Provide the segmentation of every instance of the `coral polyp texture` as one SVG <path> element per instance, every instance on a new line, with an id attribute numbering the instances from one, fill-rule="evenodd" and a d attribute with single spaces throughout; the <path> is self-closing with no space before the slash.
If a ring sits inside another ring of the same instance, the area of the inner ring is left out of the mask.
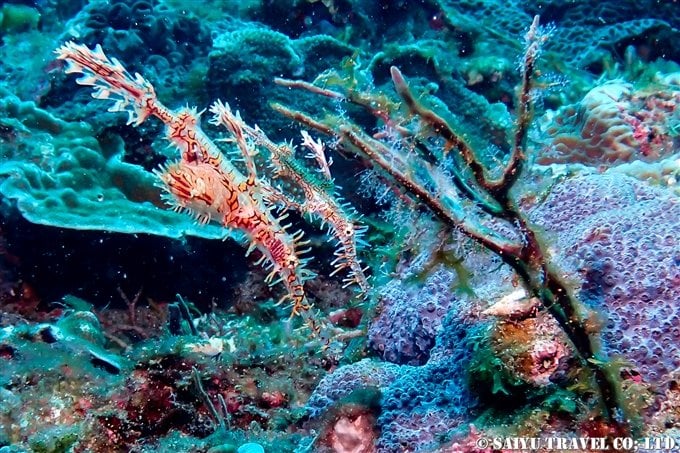
<path id="1" fill-rule="evenodd" d="M 676 107 L 680 99 L 680 92 L 677 82 L 661 80 L 644 89 L 637 89 L 631 84 L 620 81 L 615 81 L 595 87 L 576 105 L 564 106 L 545 127 L 546 133 L 552 138 L 546 149 L 536 161 L 541 164 L 558 163 L 579 163 L 595 166 L 609 166 L 634 161 L 653 162 L 677 153 L 679 149 L 677 141 L 679 122 Z"/>
<path id="2" fill-rule="evenodd" d="M 676 323 L 680 315 L 680 268 L 677 260 L 680 245 L 673 232 L 679 223 L 680 207 L 676 197 L 629 177 L 619 176 L 593 176 L 570 179 L 553 189 L 542 205 L 532 212 L 532 217 L 554 236 L 554 244 L 561 252 L 560 267 L 579 276 L 582 281 L 581 298 L 601 316 L 603 340 L 607 348 L 631 361 L 636 370 L 648 384 L 662 388 L 676 378 L 676 372 L 680 364 L 680 331 Z"/>
<path id="3" fill-rule="evenodd" d="M 424 453 L 677 451 L 680 446 L 680 92 L 680 9 L 673 1 L 499 0 L 182 2 L 174 0 L 9 1 L 0 8 L 0 452 L 349 453 Z"/>

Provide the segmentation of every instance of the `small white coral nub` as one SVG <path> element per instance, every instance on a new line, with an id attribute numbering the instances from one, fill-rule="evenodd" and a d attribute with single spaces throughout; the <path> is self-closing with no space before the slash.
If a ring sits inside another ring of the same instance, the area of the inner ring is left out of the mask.
<path id="1" fill-rule="evenodd" d="M 483 315 L 509 319 L 512 320 L 520 320 L 528 318 L 535 314 L 540 304 L 540 299 L 533 297 L 528 299 L 525 289 L 518 289 L 504 296 L 491 306 L 482 312 Z"/>

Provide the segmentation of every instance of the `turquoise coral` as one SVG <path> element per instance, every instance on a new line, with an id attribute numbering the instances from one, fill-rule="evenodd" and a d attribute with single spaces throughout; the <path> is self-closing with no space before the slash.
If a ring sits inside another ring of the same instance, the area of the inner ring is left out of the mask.
<path id="1" fill-rule="evenodd" d="M 129 233 L 143 233 L 178 238 L 189 235 L 207 238 L 225 238 L 226 232 L 222 229 L 208 225 L 197 225 L 185 216 L 164 209 L 159 188 L 159 179 L 139 166 L 123 162 L 122 143 L 112 142 L 105 149 L 95 137 L 92 129 L 87 123 L 64 121 L 39 108 L 32 102 L 24 102 L 6 93 L 0 104 L 4 119 L 0 120 L 13 137 L 2 147 L 5 160 L 0 166 L 0 175 L 3 179 L 0 190 L 5 197 L 15 200 L 22 215 L 31 222 L 59 227 Z M 243 239 L 236 234 L 237 241 Z"/>

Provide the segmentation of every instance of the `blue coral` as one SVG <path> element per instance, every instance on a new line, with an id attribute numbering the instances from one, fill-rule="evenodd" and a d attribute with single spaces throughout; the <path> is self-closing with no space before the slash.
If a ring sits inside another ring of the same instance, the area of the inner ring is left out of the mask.
<path id="1" fill-rule="evenodd" d="M 435 447 L 443 439 L 451 435 L 454 430 L 469 421 L 471 410 L 476 404 L 476 397 L 468 390 L 467 373 L 474 350 L 490 325 L 474 318 L 462 303 L 458 303 L 437 320 L 440 325 L 428 362 L 421 366 L 400 365 L 369 359 L 341 367 L 323 379 L 310 399 L 307 407 L 311 417 L 319 417 L 352 393 L 371 387 L 381 390 L 380 414 L 376 423 L 381 433 L 376 446 L 378 452 L 421 451 Z"/>
<path id="2" fill-rule="evenodd" d="M 382 433 L 377 446 L 379 452 L 412 451 L 426 451 L 437 446 L 444 439 L 451 436 L 455 429 L 469 421 L 476 405 L 476 399 L 468 386 L 467 373 L 474 351 L 489 324 L 479 322 L 465 315 L 465 308 L 459 306 L 449 312 L 442 322 L 442 329 L 429 361 L 424 366 L 402 366 L 400 375 L 383 390 L 382 411 L 377 421 Z"/>
<path id="3" fill-rule="evenodd" d="M 458 299 L 452 292 L 457 281 L 455 272 L 441 267 L 430 275 L 421 288 L 399 279 L 393 280 L 380 290 L 381 312 L 369 329 L 369 345 L 385 360 L 398 364 L 419 365 L 426 363 L 435 344 L 435 339 L 441 328 L 442 321 L 449 309 Z"/>

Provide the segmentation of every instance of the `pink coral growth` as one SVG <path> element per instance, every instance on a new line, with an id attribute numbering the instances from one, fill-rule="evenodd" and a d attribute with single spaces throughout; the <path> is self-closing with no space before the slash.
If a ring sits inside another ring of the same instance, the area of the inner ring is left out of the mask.
<path id="1" fill-rule="evenodd" d="M 579 163 L 587 165 L 607 168 L 621 163 L 639 160 L 649 162 L 673 154 L 678 148 L 673 136 L 672 123 L 676 117 L 676 107 L 680 99 L 680 91 L 666 87 L 638 90 L 630 84 L 619 82 L 610 82 L 594 88 L 577 104 L 563 107 L 554 116 L 545 118 L 544 130 L 550 138 L 547 146 L 536 159 L 539 164 L 566 163 Z"/>
<path id="2" fill-rule="evenodd" d="M 335 453 L 372 453 L 375 451 L 374 444 L 376 438 L 376 434 L 374 426 L 374 421 L 370 415 L 365 414 L 361 414 L 353 420 L 349 417 L 343 416 L 335 422 L 330 438 L 330 443 Z"/>

